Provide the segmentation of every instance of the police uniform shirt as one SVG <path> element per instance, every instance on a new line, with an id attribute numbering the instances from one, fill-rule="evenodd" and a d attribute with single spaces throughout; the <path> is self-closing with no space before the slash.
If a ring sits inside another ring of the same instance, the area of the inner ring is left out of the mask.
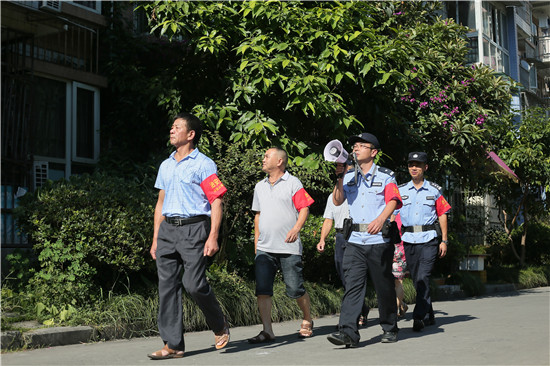
<path id="1" fill-rule="evenodd" d="M 438 217 L 446 213 L 451 209 L 450 205 L 442 195 L 440 186 L 425 179 L 423 185 L 417 190 L 412 181 L 399 186 L 399 190 L 403 201 L 403 205 L 401 209 L 395 211 L 400 214 L 403 226 L 429 225 L 434 224 Z M 425 243 L 435 238 L 437 234 L 435 230 L 429 230 L 418 232 L 404 232 L 402 235 L 402 241 L 410 243 Z"/>
<path id="2" fill-rule="evenodd" d="M 166 191 L 162 209 L 162 215 L 170 217 L 175 216 L 183 217 L 187 218 L 199 215 L 211 215 L 211 208 L 210 203 L 219 197 L 223 196 L 227 190 L 217 176 L 217 167 L 213 160 L 212 160 L 195 148 L 191 153 L 178 162 L 175 158 L 176 150 L 160 166 L 155 184 L 155 188 Z"/>
<path id="3" fill-rule="evenodd" d="M 343 182 L 344 195 L 348 202 L 350 214 L 354 224 L 368 224 L 378 217 L 384 209 L 387 203 L 393 200 L 399 201 L 397 208 L 401 207 L 401 200 L 394 176 L 393 171 L 373 164 L 371 168 L 364 178 L 362 174 L 357 174 L 357 182 L 355 182 L 355 171 L 348 171 L 344 177 Z M 367 245 L 378 244 L 389 242 L 389 238 L 383 238 L 381 231 L 373 235 L 365 231 L 353 231 L 348 241 L 349 242 L 361 245 Z"/>
<path id="4" fill-rule="evenodd" d="M 328 198 L 325 210 L 322 218 L 334 220 L 334 224 L 336 229 L 342 229 L 344 220 L 349 217 L 349 209 L 348 204 L 346 199 L 340 206 L 335 206 L 333 202 L 333 194 L 331 193 Z"/>

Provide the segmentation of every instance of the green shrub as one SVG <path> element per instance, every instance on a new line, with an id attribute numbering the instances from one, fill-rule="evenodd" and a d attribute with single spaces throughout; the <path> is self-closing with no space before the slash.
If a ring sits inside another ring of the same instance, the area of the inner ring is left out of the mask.
<path id="1" fill-rule="evenodd" d="M 505 231 L 500 229 L 489 229 L 486 233 L 486 243 L 488 244 L 487 253 L 490 256 L 486 259 L 488 266 L 501 266 L 507 264 L 517 264 L 518 260 L 514 257 L 510 245 L 510 241 Z"/>
<path id="2" fill-rule="evenodd" d="M 27 235 L 33 246 L 39 265 L 29 282 L 29 291 L 35 294 L 37 301 L 48 305 L 83 305 L 93 303 L 101 288 L 107 291 L 122 287 L 122 280 L 127 281 L 130 275 L 146 268 L 145 258 L 148 252 L 152 230 L 153 207 L 154 197 L 150 188 L 137 182 L 96 173 L 92 175 L 73 176 L 68 182 L 64 180 L 49 184 L 34 193 L 29 193 L 21 198 L 20 206 L 16 210 L 16 216 L 20 226 Z"/>
<path id="3" fill-rule="evenodd" d="M 532 288 L 544 286 L 548 286 L 549 282 L 548 277 L 543 268 L 539 267 L 528 267 L 528 268 L 520 270 L 519 275 L 519 288 Z"/>
<path id="4" fill-rule="evenodd" d="M 460 285 L 460 287 L 464 292 L 468 296 L 477 296 L 481 295 L 485 293 L 485 287 L 480 278 L 473 274 L 466 271 L 458 271 L 460 272 L 453 273 L 450 277 L 446 282 L 449 284 Z"/>
<path id="5" fill-rule="evenodd" d="M 548 222 L 538 221 L 532 221 L 527 224 L 525 263 L 537 266 L 550 264 L 550 225 Z M 516 248 L 520 248 L 521 237 L 523 228 L 519 227 L 513 231 L 512 237 Z"/>
<path id="6" fill-rule="evenodd" d="M 464 257 L 467 253 L 467 249 L 465 245 L 458 239 L 455 232 L 448 232 L 448 239 L 449 243 L 447 247 L 447 253 L 445 257 L 441 258 L 438 257 L 435 262 L 434 267 L 432 273 L 432 277 L 446 277 L 454 272 L 458 271 L 459 266 L 460 262 Z"/>
<path id="7" fill-rule="evenodd" d="M 488 282 L 493 283 L 512 283 L 516 284 L 519 283 L 519 276 L 520 270 L 517 266 L 509 265 L 498 266 L 490 264 L 486 268 L 487 274 L 487 278 Z"/>
<path id="8" fill-rule="evenodd" d="M 37 264 L 32 252 L 30 250 L 18 248 L 6 256 L 7 266 L 2 266 L 2 289 L 8 283 L 12 290 L 17 291 L 17 292 L 23 290 L 31 277 L 34 270 Z"/>
<path id="9" fill-rule="evenodd" d="M 546 265 L 550 264 L 550 234 L 550 226 L 547 222 L 541 221 L 532 221 L 527 224 L 527 231 L 525 251 L 525 263 L 533 265 Z M 504 265 L 515 265 L 519 263 L 519 259 L 513 253 L 508 235 L 502 230 L 496 230 L 492 229 L 487 231 L 487 238 L 486 240 L 489 245 L 487 252 L 490 256 L 487 263 L 497 266 Z M 517 226 L 512 232 L 512 241 L 518 253 L 520 252 L 520 244 L 523 231 L 523 226 Z"/>

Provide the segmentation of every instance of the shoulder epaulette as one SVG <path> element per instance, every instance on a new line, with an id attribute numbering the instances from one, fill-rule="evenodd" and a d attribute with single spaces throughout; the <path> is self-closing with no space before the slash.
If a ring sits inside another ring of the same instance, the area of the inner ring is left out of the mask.
<path id="1" fill-rule="evenodd" d="M 407 182 L 405 183 L 401 183 L 403 184 L 398 185 L 398 188 L 400 188 L 405 186 L 409 183 Z"/>
<path id="2" fill-rule="evenodd" d="M 437 184 L 430 181 L 429 180 L 430 185 L 431 185 L 435 188 L 440 191 L 442 190 L 442 187 L 438 185 Z"/>
<path id="3" fill-rule="evenodd" d="M 378 170 L 381 172 L 393 177 L 395 173 L 391 170 L 387 168 L 383 167 L 379 167 Z"/>

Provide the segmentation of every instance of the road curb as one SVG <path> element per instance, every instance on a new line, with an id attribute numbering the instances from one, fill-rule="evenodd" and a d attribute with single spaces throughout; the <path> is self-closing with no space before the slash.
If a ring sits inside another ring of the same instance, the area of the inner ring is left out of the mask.
<path id="1" fill-rule="evenodd" d="M 72 327 L 58 327 L 42 328 L 29 331 L 23 333 L 19 331 L 7 331 L 1 333 L 1 346 L 2 350 L 12 350 L 22 348 L 33 348 L 57 346 L 82 343 L 86 343 L 94 340 L 95 334 L 95 329 L 89 326 L 76 326 Z"/>

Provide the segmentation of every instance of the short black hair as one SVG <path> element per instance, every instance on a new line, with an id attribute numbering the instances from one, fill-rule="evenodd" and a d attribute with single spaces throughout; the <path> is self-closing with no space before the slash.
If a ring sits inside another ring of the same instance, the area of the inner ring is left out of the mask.
<path id="1" fill-rule="evenodd" d="M 174 116 L 173 121 L 178 119 L 182 119 L 186 122 L 186 126 L 189 131 L 195 131 L 195 136 L 193 140 L 193 145 L 197 145 L 199 141 L 203 131 L 202 123 L 199 118 L 194 115 L 190 113 L 185 112 L 181 112 Z"/>
<path id="2" fill-rule="evenodd" d="M 279 156 L 283 161 L 283 167 L 286 169 L 288 162 L 288 155 L 287 153 L 282 147 L 278 146 L 272 146 L 271 149 L 273 149 L 277 151 L 277 153 Z"/>

